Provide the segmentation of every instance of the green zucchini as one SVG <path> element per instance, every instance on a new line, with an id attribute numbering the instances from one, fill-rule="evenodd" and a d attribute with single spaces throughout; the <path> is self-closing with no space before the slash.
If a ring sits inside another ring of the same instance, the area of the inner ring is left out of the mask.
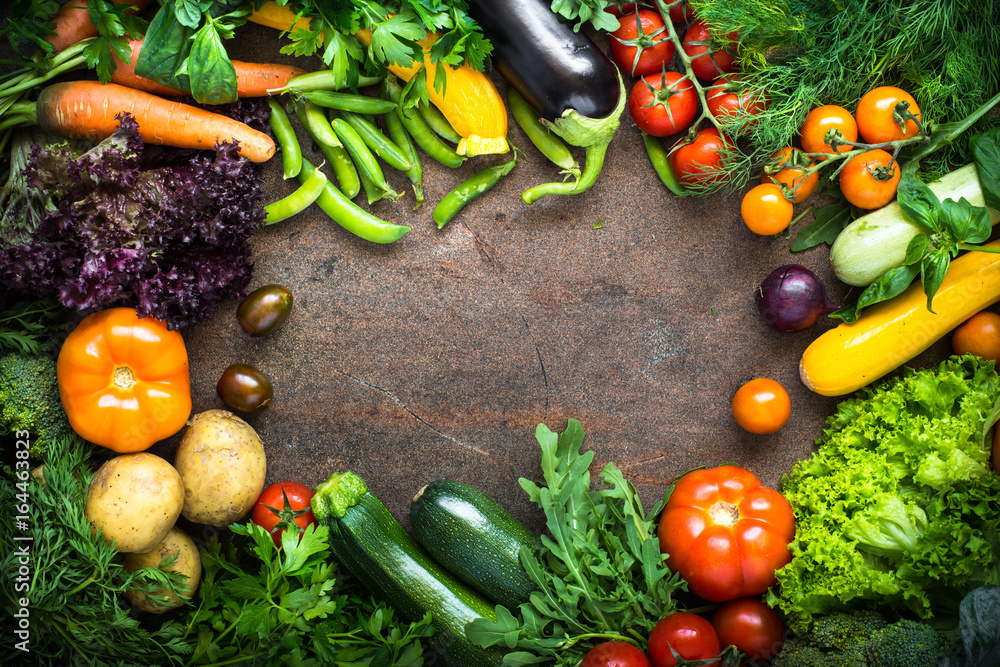
<path id="1" fill-rule="evenodd" d="M 444 567 L 485 596 L 513 611 L 519 604 L 528 602 L 535 585 L 521 564 L 518 552 L 522 546 L 531 548 L 537 537 L 485 493 L 464 483 L 452 480 L 437 480 L 425 486 L 412 501 L 410 509 L 410 522 L 418 542 Z"/>
<path id="2" fill-rule="evenodd" d="M 491 603 L 450 574 L 431 558 L 405 530 L 379 499 L 369 492 L 363 480 L 353 472 L 335 473 L 317 488 L 311 504 L 316 520 L 329 527 L 331 549 L 340 563 L 377 596 L 393 606 L 402 617 L 413 623 L 431 612 L 435 631 L 431 641 L 443 664 L 455 667 L 494 667 L 502 664 L 503 655 L 499 650 L 482 648 L 467 639 L 464 626 L 480 617 L 496 622 L 495 608 Z"/>

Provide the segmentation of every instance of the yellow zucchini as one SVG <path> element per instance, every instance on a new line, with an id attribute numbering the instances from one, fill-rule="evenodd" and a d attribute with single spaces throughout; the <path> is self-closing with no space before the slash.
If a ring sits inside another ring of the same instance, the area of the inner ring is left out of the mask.
<path id="1" fill-rule="evenodd" d="M 880 378 L 918 355 L 972 315 L 1000 300 L 1000 253 L 970 251 L 952 261 L 944 280 L 933 299 L 934 314 L 928 310 L 922 285 L 918 280 L 899 296 L 867 308 L 855 323 L 843 323 L 819 336 L 805 349 L 800 362 L 800 377 L 809 389 L 825 396 L 838 396 L 853 392 Z M 1000 241 L 994 241 L 983 247 L 1000 249 Z"/>
<path id="2" fill-rule="evenodd" d="M 388 66 L 389 71 L 408 82 L 422 67 L 426 69 L 426 86 L 429 99 L 441 112 L 462 138 L 455 150 L 458 154 L 471 156 L 506 152 L 510 149 L 507 140 L 507 112 L 500 94 L 487 75 L 466 65 L 457 68 L 448 66 L 444 94 L 438 93 L 433 84 L 438 65 L 430 61 L 429 48 L 437 38 L 437 34 L 429 33 L 421 43 L 425 50 L 424 63 L 405 66 L 394 64 Z M 296 14 L 286 6 L 280 6 L 271 0 L 252 13 L 248 20 L 284 31 L 292 26 L 309 28 L 309 19 L 301 19 L 295 23 Z M 354 35 L 367 47 L 373 38 L 371 32 L 365 28 Z"/>

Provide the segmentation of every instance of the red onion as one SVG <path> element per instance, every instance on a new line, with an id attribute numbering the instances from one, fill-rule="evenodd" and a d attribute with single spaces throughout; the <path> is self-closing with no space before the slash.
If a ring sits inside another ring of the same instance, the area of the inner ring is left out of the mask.
<path id="1" fill-rule="evenodd" d="M 808 269 L 800 265 L 788 264 L 775 269 L 761 284 L 756 293 L 756 304 L 763 320 L 770 328 L 783 333 L 793 333 L 801 331 L 811 326 L 821 317 L 840 308 L 837 304 L 830 300 L 818 276 Z"/>

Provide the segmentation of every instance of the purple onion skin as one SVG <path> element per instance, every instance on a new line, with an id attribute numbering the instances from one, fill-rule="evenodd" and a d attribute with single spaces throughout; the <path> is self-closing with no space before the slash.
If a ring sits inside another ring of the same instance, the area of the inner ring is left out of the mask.
<path id="1" fill-rule="evenodd" d="M 755 299 L 758 310 L 765 324 L 774 330 L 783 333 L 794 333 L 802 331 L 814 325 L 819 318 L 836 310 L 840 307 L 828 298 L 824 287 L 816 274 L 801 265 L 790 264 L 779 267 L 767 276 L 756 291 Z"/>

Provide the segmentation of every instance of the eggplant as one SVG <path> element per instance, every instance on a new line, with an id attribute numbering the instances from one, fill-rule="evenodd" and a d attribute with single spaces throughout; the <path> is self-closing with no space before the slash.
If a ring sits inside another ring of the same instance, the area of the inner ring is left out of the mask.
<path id="1" fill-rule="evenodd" d="M 469 14 L 479 25 L 493 46 L 492 59 L 496 70 L 544 118 L 555 120 L 570 108 L 589 118 L 603 118 L 613 113 L 620 96 L 617 68 L 586 33 L 574 30 L 564 19 L 552 11 L 547 0 L 468 0 Z"/>

